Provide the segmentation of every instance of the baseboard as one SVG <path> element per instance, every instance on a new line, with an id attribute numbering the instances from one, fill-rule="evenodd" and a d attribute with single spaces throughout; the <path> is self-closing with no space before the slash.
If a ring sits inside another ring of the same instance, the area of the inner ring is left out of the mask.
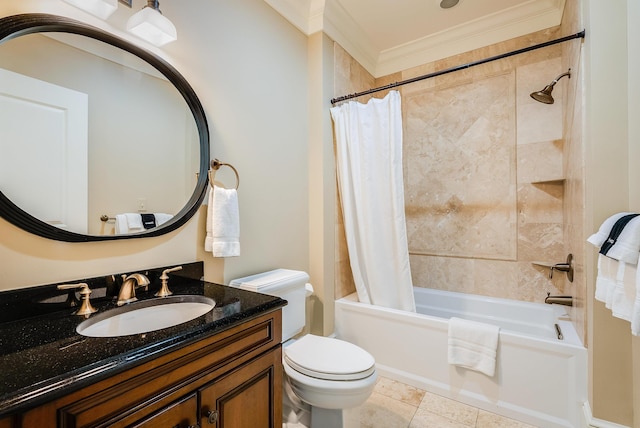
<path id="1" fill-rule="evenodd" d="M 583 405 L 584 426 L 590 428 L 631 428 L 631 427 L 599 419 L 593 417 L 589 403 L 585 402 Z"/>

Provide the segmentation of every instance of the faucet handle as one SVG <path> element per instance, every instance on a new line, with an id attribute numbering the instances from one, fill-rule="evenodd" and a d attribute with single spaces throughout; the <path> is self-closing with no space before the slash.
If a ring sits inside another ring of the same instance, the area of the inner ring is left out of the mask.
<path id="1" fill-rule="evenodd" d="M 157 297 L 166 297 L 173 294 L 168 287 L 168 282 L 169 278 L 168 273 L 180 270 L 184 267 L 179 266 L 163 270 L 161 277 L 160 275 L 161 285 L 161 289 L 154 295 Z"/>
<path id="2" fill-rule="evenodd" d="M 91 304 L 90 299 L 90 295 L 92 292 L 89 287 L 87 283 L 79 283 L 77 284 L 62 284 L 57 286 L 57 289 L 61 290 L 70 289 L 81 289 L 80 293 L 81 299 L 81 305 L 79 309 L 73 314 L 78 315 L 89 315 L 97 311 Z"/>

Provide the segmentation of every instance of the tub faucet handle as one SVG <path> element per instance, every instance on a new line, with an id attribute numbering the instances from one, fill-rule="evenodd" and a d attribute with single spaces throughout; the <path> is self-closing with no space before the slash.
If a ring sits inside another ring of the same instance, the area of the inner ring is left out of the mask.
<path id="1" fill-rule="evenodd" d="M 565 263 L 559 263 L 551 266 L 549 273 L 549 278 L 552 279 L 554 270 L 566 273 L 568 278 L 570 282 L 573 282 L 574 273 L 573 264 L 572 266 L 573 255 L 569 254 Z"/>

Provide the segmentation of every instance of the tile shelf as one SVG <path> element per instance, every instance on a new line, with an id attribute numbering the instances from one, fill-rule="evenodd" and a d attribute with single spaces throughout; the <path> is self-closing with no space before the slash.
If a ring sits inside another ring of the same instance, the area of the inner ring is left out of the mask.
<path id="1" fill-rule="evenodd" d="M 550 268 L 556 264 L 556 263 L 547 262 L 539 261 L 531 261 L 531 264 L 548 268 Z"/>
<path id="2" fill-rule="evenodd" d="M 535 184 L 533 185 L 540 184 L 555 184 L 560 185 L 564 184 L 565 180 L 565 178 L 555 178 L 557 179 L 540 180 L 531 182 L 531 184 Z"/>

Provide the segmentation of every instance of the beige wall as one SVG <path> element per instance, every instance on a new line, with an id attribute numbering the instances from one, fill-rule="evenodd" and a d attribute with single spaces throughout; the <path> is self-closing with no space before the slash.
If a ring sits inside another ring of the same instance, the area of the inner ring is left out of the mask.
<path id="1" fill-rule="evenodd" d="M 585 89 L 586 195 L 586 230 L 595 231 L 604 219 L 616 212 L 640 208 L 637 202 L 637 174 L 633 156 L 637 156 L 637 95 L 631 96 L 630 88 L 638 88 L 637 59 L 637 40 L 631 36 L 639 16 L 635 1 L 605 2 L 584 0 L 582 4 L 587 35 L 584 51 Z M 638 403 L 638 372 L 640 368 L 637 356 L 637 338 L 632 339 L 629 323 L 613 318 L 603 304 L 593 300 L 596 269 L 596 251 L 592 247 L 587 249 L 585 270 L 588 285 L 587 298 L 590 327 L 590 375 L 592 396 L 590 400 L 594 417 L 630 426 L 640 426 L 638 411 L 634 414 L 634 402 Z"/>
<path id="2" fill-rule="evenodd" d="M 190 82 L 201 99 L 209 122 L 212 156 L 233 164 L 240 172 L 241 184 L 239 188 L 242 254 L 239 258 L 215 259 L 202 251 L 204 236 L 204 218 L 202 211 L 181 229 L 162 237 L 112 242 L 82 243 L 64 243 L 37 238 L 0 219 L 0 271 L 2 275 L 1 289 L 10 289 L 124 271 L 203 260 L 207 279 L 223 283 L 237 276 L 278 267 L 309 270 L 308 136 L 309 132 L 307 38 L 261 0 L 235 0 L 231 2 L 213 2 L 206 0 L 193 0 L 188 2 L 162 2 L 162 11 L 176 24 L 179 40 L 160 49 L 148 46 L 171 62 Z M 142 43 L 123 32 L 124 22 L 132 11 L 122 6 L 106 23 L 61 1 L 41 0 L 15 0 L 0 3 L 0 16 L 29 12 L 43 12 L 69 16 L 106 29 L 137 43 Z M 221 170 L 216 178 L 225 184 L 233 181 L 233 176 Z M 135 0 L 135 10 L 147 2 Z"/>

